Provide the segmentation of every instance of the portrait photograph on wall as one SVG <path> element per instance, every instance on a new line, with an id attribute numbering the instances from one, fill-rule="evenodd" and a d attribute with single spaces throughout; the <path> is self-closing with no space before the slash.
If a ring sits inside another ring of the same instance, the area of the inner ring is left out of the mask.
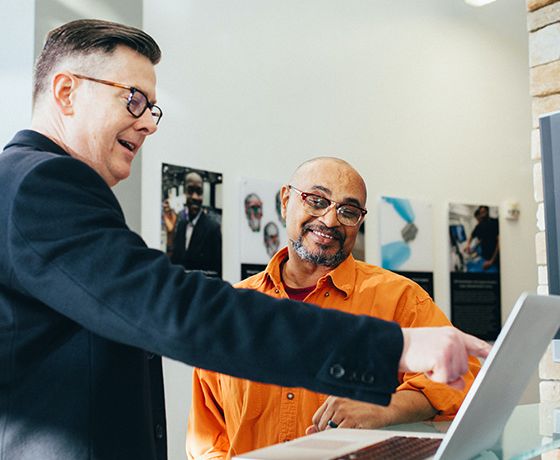
<path id="1" fill-rule="evenodd" d="M 223 177 L 221 173 L 168 164 L 162 164 L 161 235 L 161 249 L 167 253 L 173 263 L 181 265 L 188 271 L 198 270 L 204 272 L 207 276 L 216 277 L 222 277 L 222 235 L 221 231 L 222 203 L 222 185 Z"/>
<path id="2" fill-rule="evenodd" d="M 451 203 L 449 207 L 449 249 L 451 300 L 451 320 L 458 328 L 486 340 L 494 340 L 500 332 L 501 326 L 500 256 L 499 231 L 499 208 L 495 206 Z"/>
<path id="3" fill-rule="evenodd" d="M 432 208 L 431 204 L 416 200 L 396 197 L 382 196 L 379 200 L 379 237 L 381 260 L 381 267 L 409 278 L 416 282 L 433 298 L 434 294 L 433 273 L 433 243 L 432 220 Z"/>
<path id="4" fill-rule="evenodd" d="M 281 208 L 280 191 L 282 183 L 249 178 L 241 178 L 240 183 L 239 205 L 240 221 L 240 246 L 241 280 L 265 269 L 270 258 L 281 248 L 287 245 L 287 239 L 284 220 L 281 214 Z"/>

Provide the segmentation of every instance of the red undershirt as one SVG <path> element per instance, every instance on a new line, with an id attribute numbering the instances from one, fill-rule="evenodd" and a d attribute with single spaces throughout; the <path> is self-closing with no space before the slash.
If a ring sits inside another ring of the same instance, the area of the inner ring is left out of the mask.
<path id="1" fill-rule="evenodd" d="M 303 301 L 307 296 L 309 294 L 315 289 L 315 286 L 312 286 L 304 288 L 292 288 L 284 284 L 284 287 L 286 292 L 290 299 L 299 301 Z"/>

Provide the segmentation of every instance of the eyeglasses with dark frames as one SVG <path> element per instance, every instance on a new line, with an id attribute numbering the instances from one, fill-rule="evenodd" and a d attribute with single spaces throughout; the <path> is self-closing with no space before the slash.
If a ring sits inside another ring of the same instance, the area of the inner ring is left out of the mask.
<path id="1" fill-rule="evenodd" d="M 163 115 L 162 109 L 157 105 L 150 103 L 145 93 L 135 87 L 107 80 L 99 79 L 78 74 L 72 73 L 74 77 L 106 85 L 129 90 L 130 92 L 127 99 L 127 110 L 134 118 L 140 118 L 144 113 L 149 108 L 152 116 L 157 126 Z"/>
<path id="2" fill-rule="evenodd" d="M 302 191 L 289 184 L 288 188 L 295 191 L 301 196 L 304 210 L 310 215 L 317 217 L 324 216 L 334 205 L 336 208 L 336 213 L 337 219 L 342 225 L 349 226 L 355 226 L 361 223 L 367 213 L 367 210 L 348 203 L 339 203 L 319 195 Z"/>

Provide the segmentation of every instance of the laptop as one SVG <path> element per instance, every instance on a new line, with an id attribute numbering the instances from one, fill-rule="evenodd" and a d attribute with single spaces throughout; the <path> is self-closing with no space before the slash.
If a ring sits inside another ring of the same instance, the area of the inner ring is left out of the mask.
<path id="1" fill-rule="evenodd" d="M 518 299 L 455 418 L 446 433 L 398 431 L 388 430 L 330 429 L 283 443 L 256 450 L 234 457 L 240 460 L 281 460 L 285 459 L 312 460 L 340 460 L 380 458 L 455 460 L 467 460 L 481 452 L 492 448 L 498 440 L 506 423 L 519 400 L 531 376 L 560 325 L 560 296 L 541 296 L 524 293 Z M 407 446 L 414 444 L 414 455 L 409 457 L 400 450 L 403 444 Z M 367 456 L 370 451 L 388 449 L 377 456 Z"/>

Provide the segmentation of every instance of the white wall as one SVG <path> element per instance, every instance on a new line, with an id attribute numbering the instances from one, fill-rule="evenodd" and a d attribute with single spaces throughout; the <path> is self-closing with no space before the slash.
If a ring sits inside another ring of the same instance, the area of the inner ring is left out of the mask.
<path id="1" fill-rule="evenodd" d="M 348 160 L 362 173 L 368 185 L 371 211 L 366 232 L 368 261 L 377 262 L 375 201 L 383 193 L 431 201 L 434 210 L 435 296 L 440 307 L 449 312 L 447 202 L 500 204 L 507 199 L 519 200 L 522 214 L 519 222 L 501 221 L 503 316 L 523 289 L 535 290 L 536 280 L 534 240 L 535 206 L 532 196 L 530 150 L 530 103 L 528 85 L 526 6 L 524 0 L 502 0 L 479 10 L 465 5 L 462 0 L 344 0 L 249 0 L 234 2 L 227 0 L 169 0 L 165 2 L 144 1 L 144 28 L 158 40 L 165 54 L 158 68 L 158 99 L 164 111 L 160 131 L 145 144 L 142 177 L 142 234 L 151 246 L 159 246 L 161 162 L 224 172 L 224 278 L 236 282 L 238 275 L 237 232 L 237 179 L 242 176 L 287 180 L 294 168 L 304 160 L 317 155 L 336 155 Z M 167 361 L 166 369 L 171 458 L 182 458 L 182 444 L 190 387 L 188 367 Z M 534 385 L 528 399 L 537 399 Z"/>
<path id="2" fill-rule="evenodd" d="M 0 0 L 1 17 L 11 19 L 2 21 L 2 34 L 4 38 L 0 43 L 0 86 L 2 90 L 3 106 L 0 118 L 0 152 L 11 139 L 16 132 L 29 126 L 31 121 L 32 95 L 32 71 L 34 56 L 34 31 L 35 23 L 34 18 L 35 4 L 34 0 L 21 0 L 17 2 L 9 0 Z"/>

